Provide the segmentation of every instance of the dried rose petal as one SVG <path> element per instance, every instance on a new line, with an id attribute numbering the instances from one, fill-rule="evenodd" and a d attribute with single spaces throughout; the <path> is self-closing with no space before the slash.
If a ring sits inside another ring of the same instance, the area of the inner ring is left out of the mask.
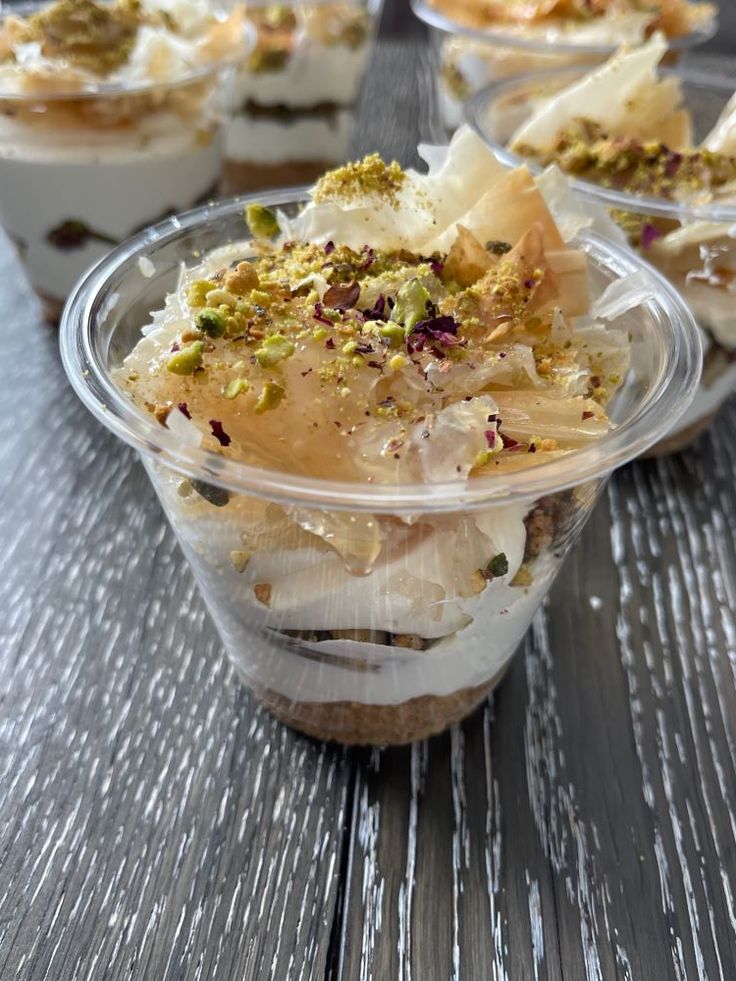
<path id="1" fill-rule="evenodd" d="M 320 300 L 315 303 L 313 316 L 315 320 L 332 327 L 334 326 L 333 321 L 324 316 L 324 309 L 323 304 Z"/>
<path id="2" fill-rule="evenodd" d="M 210 419 L 209 423 L 213 436 L 219 441 L 222 446 L 227 446 L 231 443 L 231 439 L 224 430 L 221 421 L 213 419 Z"/>
<path id="3" fill-rule="evenodd" d="M 326 291 L 323 297 L 323 304 L 330 308 L 345 311 L 355 307 L 360 295 L 360 286 L 356 281 L 348 284 L 333 285 Z"/>
<path id="4" fill-rule="evenodd" d="M 504 449 L 511 450 L 518 449 L 523 445 L 518 441 L 511 437 L 499 432 L 498 434 L 501 438 L 503 443 Z"/>
<path id="5" fill-rule="evenodd" d="M 185 402 L 181 402 L 176 406 L 179 410 L 186 418 L 191 420 L 191 415 L 188 408 L 188 404 Z"/>
<path id="6" fill-rule="evenodd" d="M 658 239 L 662 237 L 662 233 L 656 227 L 646 222 L 642 227 L 640 239 L 641 247 L 645 250 L 651 247 L 652 244 Z"/>

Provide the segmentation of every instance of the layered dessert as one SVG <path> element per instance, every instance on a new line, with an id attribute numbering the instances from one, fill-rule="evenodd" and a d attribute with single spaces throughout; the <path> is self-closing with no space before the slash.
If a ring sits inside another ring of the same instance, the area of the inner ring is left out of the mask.
<path id="1" fill-rule="evenodd" d="M 242 52 L 245 37 L 241 12 L 217 16 L 203 0 L 118 0 L 109 4 L 92 0 L 57 0 L 25 15 L 6 14 L 0 25 L 0 223 L 18 250 L 32 284 L 53 319 L 77 278 L 110 247 L 169 213 L 187 208 L 209 197 L 217 187 L 222 161 L 222 122 L 218 102 L 222 91 L 217 82 L 222 66 Z"/>
<path id="2" fill-rule="evenodd" d="M 578 64 L 599 62 L 622 44 L 640 44 L 655 31 L 663 32 L 674 49 L 700 36 L 705 40 L 713 30 L 718 10 L 713 4 L 688 0 L 510 0 L 413 0 L 414 11 L 436 29 L 439 64 L 438 94 L 444 121 L 449 128 L 455 128 L 462 120 L 462 104 L 473 93 L 498 78 Z"/>
<path id="3" fill-rule="evenodd" d="M 448 148 L 423 148 L 430 170 L 423 175 L 371 156 L 321 177 L 304 208 L 289 215 L 256 203 L 247 207 L 248 232 L 187 268 L 113 378 L 166 439 L 208 457 L 197 477 L 184 477 L 154 454 L 145 463 L 232 657 L 256 695 L 283 720 L 315 736 L 355 743 L 402 743 L 439 731 L 471 711 L 497 683 L 596 497 L 597 478 L 568 489 L 472 503 L 470 491 L 581 453 L 613 432 L 608 410 L 628 375 L 631 348 L 627 312 L 646 296 L 633 280 L 592 288 L 587 254 L 569 241 L 585 221 L 573 219 L 558 227 L 527 169 L 505 171 L 474 134 L 463 128 Z M 245 466 L 264 493 L 228 490 L 223 467 Z M 311 499 L 266 492 L 267 483 L 287 477 L 316 488 Z"/>
<path id="4" fill-rule="evenodd" d="M 258 37 L 254 49 L 239 70 L 235 84 L 234 114 L 227 131 L 225 177 L 226 189 L 233 193 L 270 187 L 311 184 L 326 169 L 346 160 L 354 119 L 355 105 L 368 62 L 378 1 L 348 0 L 344 2 L 294 0 L 285 4 L 248 3 L 246 14 Z"/>
<path id="5" fill-rule="evenodd" d="M 514 153 L 547 165 L 553 163 L 578 181 L 613 192 L 611 215 L 632 245 L 675 284 L 690 305 L 702 328 L 706 355 L 701 390 L 664 449 L 678 449 L 705 426 L 736 385 L 736 96 L 727 103 L 712 129 L 696 142 L 694 137 L 695 121 L 684 101 L 681 83 L 677 75 L 658 75 L 658 66 L 667 49 L 663 38 L 655 37 L 639 50 L 618 52 L 609 62 L 549 96 L 540 94 L 530 100 L 528 116 L 508 140 Z"/>

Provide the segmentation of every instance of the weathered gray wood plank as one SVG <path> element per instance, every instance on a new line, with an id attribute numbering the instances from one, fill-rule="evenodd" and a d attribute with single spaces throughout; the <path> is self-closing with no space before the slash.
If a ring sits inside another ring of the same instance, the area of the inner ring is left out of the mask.
<path id="1" fill-rule="evenodd" d="M 68 981 L 75 979 L 324 977 L 337 888 L 350 769 L 341 752 L 296 737 L 258 709 L 234 677 L 140 464 L 92 421 L 66 385 L 57 354 L 55 333 L 37 322 L 33 304 L 20 285 L 15 263 L 6 245 L 0 255 L 4 302 L 15 318 L 5 324 L 3 346 L 10 370 L 0 391 L 0 528 L 3 602 L 0 745 L 0 977 Z"/>
<path id="2" fill-rule="evenodd" d="M 725 979 L 736 977 L 736 684 L 736 443 L 736 406 L 725 413 L 713 434 L 680 460 L 638 464 L 615 479 L 494 701 L 447 737 L 403 751 L 347 754 L 295 736 L 264 716 L 234 678 L 140 466 L 90 419 L 65 386 L 52 332 L 42 326 L 6 245 L 0 248 L 5 373 L 0 392 L 0 849 L 0 978 L 4 981 L 168 981 L 172 979 L 322 979 L 393 981 L 577 979 Z M 356 144 L 414 163 L 416 140 L 437 138 L 424 45 L 390 40 L 379 47 Z"/>

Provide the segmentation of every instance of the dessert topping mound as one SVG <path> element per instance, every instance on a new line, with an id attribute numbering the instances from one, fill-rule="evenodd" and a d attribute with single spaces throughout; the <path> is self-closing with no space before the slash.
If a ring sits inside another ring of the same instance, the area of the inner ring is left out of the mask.
<path id="1" fill-rule="evenodd" d="M 326 175 L 316 186 L 310 203 L 294 218 L 253 203 L 246 212 L 254 239 L 217 250 L 184 277 L 119 373 L 134 400 L 155 413 L 168 406 L 165 422 L 212 451 L 263 466 L 334 479 L 394 483 L 462 480 L 487 468 L 495 472 L 536 465 L 601 437 L 611 427 L 604 407 L 623 381 L 629 362 L 628 334 L 594 319 L 589 291 L 587 257 L 564 239 L 527 169 L 505 172 L 474 135 L 463 129 L 448 149 L 426 148 L 431 170 L 424 176 L 373 156 Z"/>
<path id="2" fill-rule="evenodd" d="M 332 201 L 349 203 L 353 200 L 363 198 L 368 195 L 377 195 L 394 205 L 398 205 L 398 193 L 405 181 L 405 173 L 396 161 L 388 164 L 382 160 L 378 154 L 371 154 L 359 162 L 350 162 L 326 174 L 318 181 L 313 194 L 314 202 L 321 203 Z"/>
<path id="3" fill-rule="evenodd" d="M 22 43 L 38 42 L 43 55 L 51 59 L 62 59 L 99 74 L 104 75 L 125 63 L 132 52 L 142 17 L 140 0 L 124 0 L 111 4 L 98 3 L 93 0 L 59 0 L 50 6 L 42 9 L 30 18 L 22 35 Z"/>
<path id="4" fill-rule="evenodd" d="M 618 190 L 672 199 L 680 196 L 718 189 L 736 180 L 736 156 L 699 148 L 674 150 L 659 139 L 645 141 L 637 137 L 610 136 L 599 123 L 585 118 L 579 118 L 557 136 L 553 144 L 541 158 L 545 164 L 556 163 L 566 172 Z M 534 147 L 516 146 L 520 154 L 535 156 Z"/>

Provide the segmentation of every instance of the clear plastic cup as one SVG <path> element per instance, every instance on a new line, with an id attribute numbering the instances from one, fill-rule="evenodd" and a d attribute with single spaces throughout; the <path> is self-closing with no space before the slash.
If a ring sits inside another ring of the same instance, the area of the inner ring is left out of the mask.
<path id="1" fill-rule="evenodd" d="M 586 43 L 584 33 L 577 38 L 572 34 L 550 31 L 534 36 L 519 33 L 518 26 L 510 26 L 506 31 L 500 25 L 494 30 L 474 28 L 448 17 L 426 0 L 409 0 L 414 14 L 429 27 L 434 59 L 436 94 L 441 121 L 449 135 L 464 121 L 464 102 L 478 90 L 498 80 L 512 76 L 579 65 L 593 65 L 607 60 L 627 38 L 623 37 L 610 44 Z M 719 20 L 715 17 L 700 29 L 687 35 L 671 38 L 669 60 L 676 60 L 683 52 L 708 40 L 717 32 Z"/>
<path id="2" fill-rule="evenodd" d="M 694 321 L 673 288 L 634 255 L 588 233 L 578 243 L 589 255 L 593 294 L 638 272 L 639 306 L 620 316 L 614 325 L 631 333 L 633 366 L 610 410 L 616 428 L 587 448 L 544 464 L 462 482 L 394 486 L 338 482 L 271 470 L 228 459 L 195 446 L 142 411 L 118 388 L 111 374 L 139 340 L 141 327 L 176 286 L 182 263 L 195 266 L 209 250 L 244 239 L 243 200 L 207 207 L 161 223 L 114 250 L 91 271 L 71 296 L 61 323 L 61 347 L 65 368 L 76 393 L 102 424 L 137 449 L 191 567 L 229 655 L 248 687 L 279 719 L 311 735 L 348 744 L 400 744 L 437 733 L 469 714 L 501 680 L 511 657 L 591 511 L 608 475 L 659 439 L 692 398 L 700 371 L 700 344 Z M 283 191 L 260 200 L 293 216 L 306 198 Z"/>
<path id="3" fill-rule="evenodd" d="M 356 105 L 368 65 L 382 0 L 292 0 L 276 5 L 264 0 L 248 3 L 245 11 L 256 33 L 256 46 L 237 72 L 233 114 L 227 130 L 224 186 L 228 194 L 312 183 L 327 170 L 347 160 L 356 117 Z"/>
<path id="4" fill-rule="evenodd" d="M 165 216 L 202 203 L 216 194 L 221 174 L 227 88 L 235 67 L 232 60 L 209 63 L 163 83 L 116 84 L 103 82 L 71 88 L 58 83 L 38 91 L 0 91 L 0 224 L 16 247 L 31 285 L 43 303 L 46 318 L 56 323 L 68 293 L 82 273 L 112 247 Z M 4 15 L 29 14 L 46 4 L 17 7 Z"/>
<path id="5" fill-rule="evenodd" d="M 736 205 L 713 203 L 688 205 L 668 199 L 624 193 L 587 181 L 569 177 L 568 182 L 576 195 L 615 214 L 622 212 L 647 218 L 667 219 L 673 230 L 705 223 L 703 240 L 695 240 L 680 254 L 673 257 L 665 252 L 655 237 L 640 253 L 674 284 L 689 304 L 701 328 L 705 357 L 702 379 L 692 404 L 650 455 L 678 452 L 688 446 L 711 422 L 721 406 L 736 389 L 736 239 L 732 236 L 736 223 Z M 533 74 L 500 81 L 480 91 L 467 104 L 468 120 L 502 162 L 513 168 L 526 163 L 535 174 L 543 170 L 539 164 L 507 149 L 508 140 L 531 113 L 534 99 L 570 85 L 582 75 L 579 68 Z M 661 72 L 662 77 L 675 75 L 680 81 L 685 105 L 693 117 L 695 145 L 709 134 L 733 93 L 733 82 L 721 77 L 678 68 Z M 727 275 L 714 279 L 710 269 L 713 264 Z"/>

